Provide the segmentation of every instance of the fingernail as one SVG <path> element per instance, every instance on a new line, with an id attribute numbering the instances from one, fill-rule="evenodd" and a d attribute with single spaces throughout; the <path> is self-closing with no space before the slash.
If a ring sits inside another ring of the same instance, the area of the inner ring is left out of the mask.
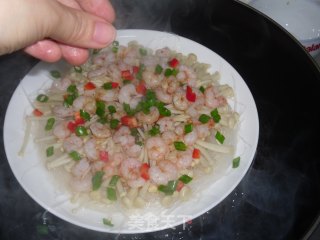
<path id="1" fill-rule="evenodd" d="M 109 25 L 105 23 L 101 22 L 96 22 L 93 36 L 93 40 L 97 43 L 102 44 L 106 44 L 112 41 L 112 40 L 114 36 L 114 32 L 113 28 Z"/>

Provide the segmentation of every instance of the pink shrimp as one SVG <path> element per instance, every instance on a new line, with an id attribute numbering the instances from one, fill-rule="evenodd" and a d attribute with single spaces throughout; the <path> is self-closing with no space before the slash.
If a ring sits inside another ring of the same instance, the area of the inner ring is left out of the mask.
<path id="1" fill-rule="evenodd" d="M 96 122 L 90 125 L 90 129 L 93 135 L 98 138 L 107 138 L 111 136 L 111 132 L 109 128 L 108 129 L 107 125 L 102 124 L 98 122 Z"/>
<path id="2" fill-rule="evenodd" d="M 121 176 L 125 178 L 127 180 L 127 184 L 131 187 L 135 188 L 140 187 L 144 185 L 145 181 L 140 175 L 140 168 L 142 164 L 138 159 L 134 158 L 128 158 L 123 161 L 120 166 L 120 172 Z"/>
<path id="3" fill-rule="evenodd" d="M 67 128 L 68 123 L 64 121 L 63 121 L 59 123 L 54 127 L 53 131 L 53 135 L 60 139 L 64 139 L 70 136 L 71 132 L 68 128 L 68 126 Z"/>
<path id="4" fill-rule="evenodd" d="M 219 95 L 218 91 L 212 86 L 211 86 L 207 88 L 206 89 L 204 93 L 205 99 L 205 104 L 207 107 L 214 108 L 221 106 L 223 106 L 227 104 L 227 101 L 225 97 L 221 95 Z"/>
<path id="5" fill-rule="evenodd" d="M 183 83 L 187 83 L 188 85 L 192 87 L 196 87 L 196 75 L 193 69 L 190 68 L 184 65 L 180 65 L 179 70 L 179 72 L 176 77 L 177 77 L 178 80 Z"/>
<path id="6" fill-rule="evenodd" d="M 96 140 L 93 138 L 91 138 L 91 139 L 86 142 L 85 141 L 84 147 L 84 151 L 86 155 L 86 157 L 90 160 L 96 160 L 100 157 L 99 156 L 96 145 Z"/>
<path id="7" fill-rule="evenodd" d="M 137 93 L 135 86 L 136 85 L 130 84 L 125 84 L 120 90 L 118 97 L 121 104 L 125 103 L 130 105 L 130 107 L 134 109 L 140 101 L 142 99 L 142 95 Z"/>
<path id="8" fill-rule="evenodd" d="M 168 153 L 168 147 L 167 145 L 161 137 L 152 137 L 147 139 L 145 145 L 149 159 L 152 160 L 159 161 L 164 159 L 166 154 Z"/>
<path id="9" fill-rule="evenodd" d="M 174 180 L 176 179 L 178 175 L 178 171 L 176 165 L 170 161 L 164 160 L 165 161 L 161 161 L 155 166 L 150 167 L 149 172 L 150 177 L 151 181 L 158 185 L 163 184 L 167 184 L 169 180 Z"/>
<path id="10" fill-rule="evenodd" d="M 137 113 L 136 116 L 139 121 L 143 123 L 149 124 L 153 124 L 154 123 L 159 119 L 160 115 L 158 108 L 154 107 L 151 107 L 150 110 L 151 111 L 147 114 L 145 114 L 142 112 Z"/>
<path id="11" fill-rule="evenodd" d="M 78 151 L 82 148 L 83 144 L 83 140 L 79 137 L 75 135 L 71 135 L 70 137 L 66 138 L 63 142 L 63 149 L 68 153 L 72 151 Z"/>
<path id="12" fill-rule="evenodd" d="M 189 106 L 189 102 L 186 97 L 186 91 L 181 88 L 177 90 L 173 96 L 173 104 L 176 109 L 181 110 L 186 110 Z"/>
<path id="13" fill-rule="evenodd" d="M 130 129 L 126 126 L 122 126 L 114 133 L 113 138 L 113 139 L 115 143 L 119 143 L 120 145 L 125 146 L 125 145 L 130 146 L 134 144 L 135 143 L 135 139 L 131 134 Z"/>
<path id="14" fill-rule="evenodd" d="M 174 124 L 174 122 L 171 117 L 164 117 L 160 119 L 157 122 L 157 123 L 159 126 L 160 132 L 162 133 L 166 131 L 171 131 L 175 129 Z"/>

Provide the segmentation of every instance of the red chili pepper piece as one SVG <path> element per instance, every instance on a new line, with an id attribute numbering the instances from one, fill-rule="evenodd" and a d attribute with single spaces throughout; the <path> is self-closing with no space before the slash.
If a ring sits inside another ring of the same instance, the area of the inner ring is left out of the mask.
<path id="1" fill-rule="evenodd" d="M 139 67 L 137 66 L 133 66 L 133 73 L 136 74 L 139 72 Z"/>
<path id="2" fill-rule="evenodd" d="M 74 122 L 70 121 L 69 123 L 68 121 L 67 128 L 73 133 L 74 133 L 77 126 Z"/>
<path id="3" fill-rule="evenodd" d="M 130 70 L 123 70 L 125 71 L 121 71 L 121 77 L 125 80 L 133 80 L 134 79 L 131 73 L 130 74 Z"/>
<path id="4" fill-rule="evenodd" d="M 136 118 L 132 116 L 124 116 L 122 117 L 121 118 L 121 123 L 124 125 L 129 127 L 130 128 L 134 128 L 138 126 L 138 123 Z"/>
<path id="5" fill-rule="evenodd" d="M 91 82 L 88 82 L 84 85 L 84 89 L 87 90 L 91 90 L 96 88 L 95 84 Z"/>
<path id="6" fill-rule="evenodd" d="M 179 65 L 179 60 L 175 58 L 174 58 L 168 62 L 169 66 L 173 68 L 177 67 L 178 63 Z"/>
<path id="7" fill-rule="evenodd" d="M 177 185 L 176 189 L 179 193 L 184 186 L 184 183 L 183 182 L 179 180 L 177 184 Z"/>
<path id="8" fill-rule="evenodd" d="M 140 168 L 140 174 L 143 179 L 148 180 L 150 179 L 149 172 L 148 172 L 150 167 L 148 163 L 143 163 Z"/>
<path id="9" fill-rule="evenodd" d="M 145 95 L 147 90 L 145 84 L 143 83 L 139 83 L 136 87 L 137 94 L 138 93 L 144 95 Z"/>
<path id="10" fill-rule="evenodd" d="M 193 150 L 193 152 L 192 157 L 196 159 L 200 158 L 200 150 L 196 148 Z"/>
<path id="11" fill-rule="evenodd" d="M 109 160 L 109 156 L 107 151 L 101 150 L 99 153 L 99 157 L 101 161 L 106 162 Z"/>
<path id="12" fill-rule="evenodd" d="M 119 85 L 120 84 L 116 82 L 112 82 L 111 84 L 112 88 L 117 88 Z"/>
<path id="13" fill-rule="evenodd" d="M 187 86 L 186 92 L 186 96 L 187 100 L 191 102 L 195 102 L 196 100 L 196 94 L 193 92 L 191 87 L 189 86 Z"/>
<path id="14" fill-rule="evenodd" d="M 34 109 L 33 111 L 33 115 L 39 117 L 43 115 L 43 113 L 38 109 Z"/>

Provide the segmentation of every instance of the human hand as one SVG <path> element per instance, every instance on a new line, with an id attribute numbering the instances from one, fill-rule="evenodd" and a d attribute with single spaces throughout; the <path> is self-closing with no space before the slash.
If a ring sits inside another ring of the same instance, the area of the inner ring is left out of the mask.
<path id="1" fill-rule="evenodd" d="M 81 64 L 87 60 L 88 56 L 88 48 L 102 48 L 108 45 L 114 40 L 116 33 L 112 23 L 115 17 L 114 11 L 108 0 L 9 0 L 0 0 L 0 55 L 8 53 L 24 48 L 26 52 L 35 57 L 45 61 L 52 62 L 58 61 L 62 57 L 72 64 L 77 65 Z"/>

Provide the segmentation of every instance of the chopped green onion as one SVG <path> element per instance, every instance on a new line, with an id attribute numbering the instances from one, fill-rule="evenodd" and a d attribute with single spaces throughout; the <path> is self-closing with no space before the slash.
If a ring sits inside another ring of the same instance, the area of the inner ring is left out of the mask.
<path id="1" fill-rule="evenodd" d="M 113 53 L 117 53 L 118 51 L 118 47 L 112 47 L 112 51 Z"/>
<path id="2" fill-rule="evenodd" d="M 73 160 L 78 161 L 82 159 L 82 156 L 76 151 L 71 151 L 69 154 L 69 155 Z"/>
<path id="3" fill-rule="evenodd" d="M 72 93 L 77 93 L 78 92 L 77 88 L 75 84 L 72 84 L 68 86 L 67 91 L 67 92 Z"/>
<path id="4" fill-rule="evenodd" d="M 173 71 L 172 69 L 168 68 L 166 69 L 165 70 L 164 75 L 167 77 L 171 76 Z"/>
<path id="5" fill-rule="evenodd" d="M 80 66 L 74 66 L 74 68 L 75 72 L 80 73 L 82 73 L 82 67 Z"/>
<path id="6" fill-rule="evenodd" d="M 111 114 L 116 113 L 116 109 L 113 105 L 109 105 L 108 108 L 109 113 Z"/>
<path id="7" fill-rule="evenodd" d="M 76 98 L 77 97 L 73 94 L 69 95 L 68 94 L 64 100 L 64 105 L 65 107 L 69 107 L 72 106 L 73 103 Z"/>
<path id="8" fill-rule="evenodd" d="M 240 156 L 239 156 L 235 158 L 234 158 L 232 162 L 232 166 L 233 168 L 237 168 L 240 164 Z"/>
<path id="9" fill-rule="evenodd" d="M 113 227 L 114 226 L 112 222 L 111 221 L 111 220 L 104 218 L 103 219 L 103 224 L 108 226 Z"/>
<path id="10" fill-rule="evenodd" d="M 158 110 L 160 115 L 163 116 L 171 116 L 171 111 L 165 107 L 163 106 L 158 106 Z"/>
<path id="11" fill-rule="evenodd" d="M 84 119 L 86 121 L 90 121 L 91 117 L 90 118 L 90 114 L 82 109 L 80 109 L 80 117 Z"/>
<path id="12" fill-rule="evenodd" d="M 88 134 L 88 133 L 87 129 L 83 126 L 77 126 L 75 130 L 76 135 L 79 136 L 87 136 Z"/>
<path id="13" fill-rule="evenodd" d="M 110 122 L 110 128 L 112 129 L 116 129 L 118 126 L 120 121 L 117 119 L 111 119 Z"/>
<path id="14" fill-rule="evenodd" d="M 111 90 L 112 88 L 112 82 L 106 82 L 108 83 L 104 83 L 102 87 L 106 90 Z"/>
<path id="15" fill-rule="evenodd" d="M 154 135 L 160 134 L 160 126 L 157 124 L 153 126 L 148 132 L 151 136 L 156 136 Z"/>
<path id="16" fill-rule="evenodd" d="M 143 48 L 140 48 L 139 51 L 142 56 L 148 55 L 147 54 L 147 50 Z"/>
<path id="17" fill-rule="evenodd" d="M 54 153 L 54 148 L 55 147 L 51 146 L 47 148 L 46 151 L 46 156 L 49 157 L 53 155 Z"/>
<path id="18" fill-rule="evenodd" d="M 135 113 L 136 112 L 132 109 L 131 108 L 129 104 L 125 103 L 123 103 L 123 108 L 125 112 L 126 112 L 128 116 L 133 116 Z"/>
<path id="19" fill-rule="evenodd" d="M 155 68 L 155 74 L 161 74 L 163 70 L 162 66 L 158 64 L 157 64 Z"/>
<path id="20" fill-rule="evenodd" d="M 131 128 L 130 130 L 130 134 L 135 137 L 137 137 L 139 134 L 139 130 L 138 132 L 137 128 Z"/>
<path id="21" fill-rule="evenodd" d="M 49 98 L 47 95 L 43 94 L 39 94 L 36 99 L 38 102 L 43 102 L 41 103 L 46 102 L 50 99 Z"/>
<path id="22" fill-rule="evenodd" d="M 109 183 L 110 188 L 111 187 L 115 187 L 117 183 L 120 178 L 120 176 L 118 175 L 113 175 Z"/>
<path id="23" fill-rule="evenodd" d="M 112 42 L 112 46 L 117 47 L 119 46 L 119 41 L 116 41 L 116 40 Z"/>
<path id="24" fill-rule="evenodd" d="M 169 181 L 167 185 L 159 185 L 158 187 L 158 191 L 165 193 L 165 195 L 172 195 L 176 189 L 177 187 L 178 181 L 176 180 L 172 180 L 170 181 Z"/>
<path id="25" fill-rule="evenodd" d="M 178 72 L 179 72 L 177 68 L 173 68 L 175 69 L 172 69 L 171 75 L 176 76 L 177 76 Z"/>
<path id="26" fill-rule="evenodd" d="M 123 86 L 124 85 L 131 83 L 131 80 L 127 80 L 125 79 L 121 82 L 123 82 Z"/>
<path id="27" fill-rule="evenodd" d="M 142 80 L 142 73 L 144 70 L 145 69 L 145 65 L 144 64 L 140 64 L 139 69 L 139 70 L 136 75 L 136 77 L 138 80 Z"/>
<path id="28" fill-rule="evenodd" d="M 92 178 L 92 190 L 94 191 L 99 189 L 102 183 L 103 174 L 104 176 L 105 172 L 103 171 L 97 171 L 93 177 Z"/>
<path id="29" fill-rule="evenodd" d="M 109 122 L 106 116 L 99 118 L 97 121 L 102 124 L 105 124 Z"/>
<path id="30" fill-rule="evenodd" d="M 117 199 L 116 190 L 112 187 L 107 187 L 107 198 L 112 201 L 116 201 Z"/>
<path id="31" fill-rule="evenodd" d="M 60 72 L 56 70 L 52 70 L 51 72 L 50 70 L 50 73 L 52 77 L 58 79 L 56 78 L 61 78 L 61 76 Z"/>
<path id="32" fill-rule="evenodd" d="M 215 123 L 219 123 L 221 119 L 221 117 L 219 113 L 218 114 L 218 110 L 216 107 L 214 110 L 210 112 L 210 114 L 213 119 Z"/>
<path id="33" fill-rule="evenodd" d="M 175 141 L 174 144 L 176 150 L 180 151 L 184 151 L 188 148 L 187 147 L 184 142 L 180 141 Z"/>
<path id="34" fill-rule="evenodd" d="M 201 114 L 198 120 L 202 123 L 204 123 L 204 124 L 208 122 L 209 122 L 210 118 L 211 117 L 205 114 Z"/>
<path id="35" fill-rule="evenodd" d="M 215 135 L 216 140 L 220 143 L 223 144 L 225 139 L 224 135 L 222 134 L 218 131 L 217 131 Z"/>
<path id="36" fill-rule="evenodd" d="M 99 117 L 103 117 L 105 114 L 105 103 L 102 101 L 96 101 L 96 113 Z"/>
<path id="37" fill-rule="evenodd" d="M 184 127 L 184 131 L 186 134 L 192 132 L 193 130 L 193 125 L 191 124 L 186 124 Z"/>
<path id="38" fill-rule="evenodd" d="M 205 88 L 202 86 L 201 85 L 199 89 L 203 94 L 205 92 Z"/>
<path id="39" fill-rule="evenodd" d="M 193 178 L 185 174 L 183 175 L 178 179 L 185 184 L 187 184 L 192 181 Z"/>
<path id="40" fill-rule="evenodd" d="M 52 129 L 55 122 L 55 118 L 49 118 L 47 121 L 46 125 L 45 126 L 45 130 L 48 131 Z"/>

